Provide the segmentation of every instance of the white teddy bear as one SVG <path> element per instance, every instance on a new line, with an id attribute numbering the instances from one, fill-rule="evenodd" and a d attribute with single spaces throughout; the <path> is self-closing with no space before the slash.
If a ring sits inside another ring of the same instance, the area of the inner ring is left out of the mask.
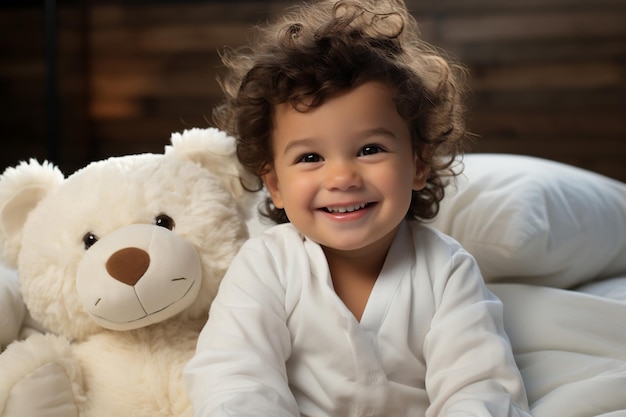
<path id="1" fill-rule="evenodd" d="M 210 304 L 228 264 L 248 235 L 246 223 L 255 199 L 247 190 L 252 183 L 235 159 L 235 140 L 217 129 L 193 129 L 174 135 L 164 154 L 140 154 L 115 157 L 91 163 L 66 178 L 55 165 L 32 160 L 7 169 L 0 178 L 0 256 L 6 265 L 18 272 L 21 294 L 30 315 L 48 331 L 11 343 L 0 355 L 0 415 L 4 417 L 141 417 L 192 416 L 192 412 L 182 378 L 182 369 L 194 352 L 197 337 L 206 319 Z"/>

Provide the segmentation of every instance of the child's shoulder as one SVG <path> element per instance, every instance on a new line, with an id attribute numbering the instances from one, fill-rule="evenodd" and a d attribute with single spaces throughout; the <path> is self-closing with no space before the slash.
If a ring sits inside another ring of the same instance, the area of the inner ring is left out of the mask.
<path id="1" fill-rule="evenodd" d="M 247 247 L 263 247 L 272 252 L 288 252 L 293 250 L 302 245 L 304 238 L 302 234 L 290 223 L 285 223 L 267 227 L 263 230 L 251 235 L 251 236 L 244 244 L 244 248 Z"/>
<path id="2" fill-rule="evenodd" d="M 302 234 L 290 223 L 283 223 L 269 226 L 255 235 L 251 236 L 249 240 L 259 239 L 263 241 L 274 240 L 291 240 L 293 239 L 298 240 L 302 240 Z"/>
<path id="3" fill-rule="evenodd" d="M 416 247 L 427 248 L 436 252 L 444 251 L 449 253 L 466 252 L 466 251 L 456 239 L 449 235 L 444 233 L 430 225 L 415 221 L 408 221 L 407 224 L 414 243 Z"/>
<path id="4" fill-rule="evenodd" d="M 321 268 L 326 264 L 324 255 L 320 246 L 312 241 L 307 239 L 290 223 L 285 223 L 268 228 L 259 234 L 248 239 L 242 247 L 238 255 L 237 263 L 243 263 L 258 271 L 272 271 L 272 276 L 280 281 L 283 288 L 295 288 L 293 284 L 299 280 L 292 281 L 291 277 L 298 276 L 308 270 Z"/>

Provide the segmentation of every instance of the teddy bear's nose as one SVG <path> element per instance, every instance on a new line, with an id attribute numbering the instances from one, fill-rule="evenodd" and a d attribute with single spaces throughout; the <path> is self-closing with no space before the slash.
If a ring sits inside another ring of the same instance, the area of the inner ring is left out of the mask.
<path id="1" fill-rule="evenodd" d="M 149 266 L 150 260 L 148 253 L 141 249 L 133 247 L 129 247 L 117 251 L 111 255 L 106 263 L 106 268 L 111 277 L 130 286 L 134 286 L 141 278 L 145 273 Z"/>

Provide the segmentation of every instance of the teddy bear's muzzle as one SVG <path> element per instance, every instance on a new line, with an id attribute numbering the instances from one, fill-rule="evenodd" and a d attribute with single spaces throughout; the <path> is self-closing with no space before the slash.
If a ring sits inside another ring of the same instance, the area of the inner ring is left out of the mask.
<path id="1" fill-rule="evenodd" d="M 171 230 L 162 227 L 146 224 L 135 224 L 123 228 L 104 237 L 88 249 L 78 268 L 77 279 L 77 290 L 83 306 L 95 322 L 106 328 L 114 330 L 129 330 L 147 326 L 172 317 L 184 310 L 196 299 L 200 289 L 202 270 L 200 259 L 193 245 Z"/>

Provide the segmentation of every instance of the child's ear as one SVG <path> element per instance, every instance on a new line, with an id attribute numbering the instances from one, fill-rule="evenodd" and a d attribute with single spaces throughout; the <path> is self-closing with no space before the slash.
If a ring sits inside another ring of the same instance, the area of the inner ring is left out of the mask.
<path id="1" fill-rule="evenodd" d="M 272 202 L 275 207 L 280 209 L 284 208 L 284 206 L 282 198 L 282 194 L 280 190 L 279 182 L 274 168 L 269 168 L 266 174 L 262 175 L 262 179 L 270 195 Z"/>
<path id="2" fill-rule="evenodd" d="M 416 157 L 414 162 L 415 170 L 415 174 L 413 180 L 413 190 L 416 191 L 422 190 L 426 185 L 427 180 L 430 172 L 430 167 L 422 162 Z"/>

